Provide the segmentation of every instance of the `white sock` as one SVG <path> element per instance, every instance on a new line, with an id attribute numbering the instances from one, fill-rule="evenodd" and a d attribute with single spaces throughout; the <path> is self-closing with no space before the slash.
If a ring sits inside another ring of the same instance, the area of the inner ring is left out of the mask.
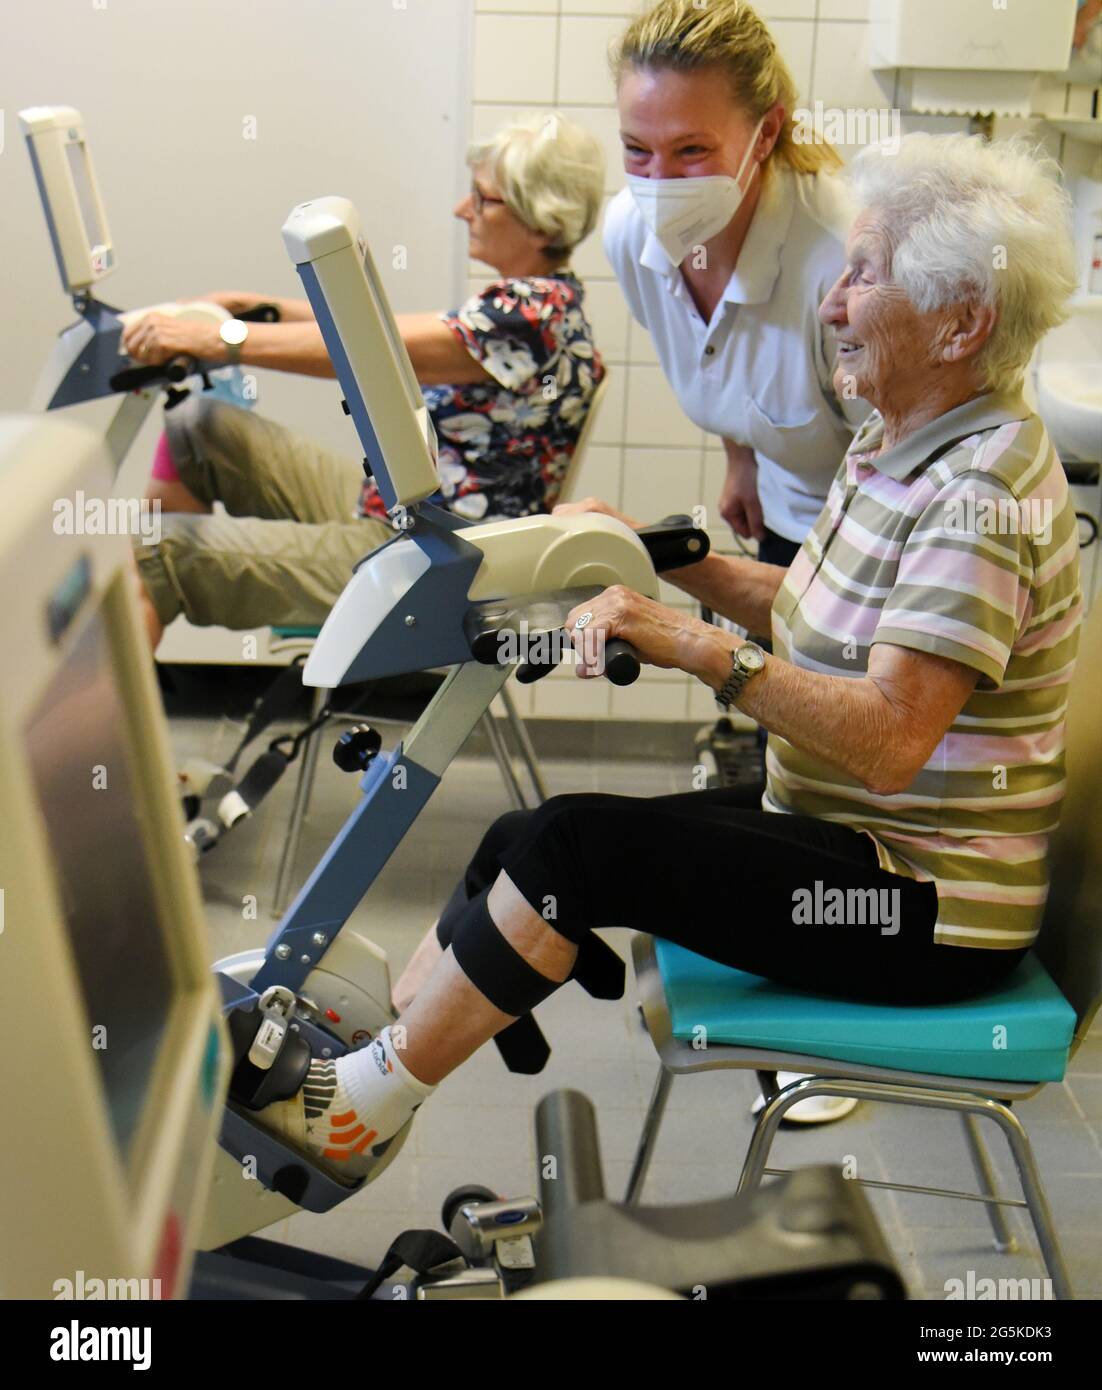
<path id="1" fill-rule="evenodd" d="M 304 1086 L 294 1098 L 267 1106 L 260 1114 L 264 1123 L 326 1162 L 338 1165 L 341 1173 L 353 1178 L 363 1175 L 384 1152 L 393 1138 L 436 1087 L 424 1084 L 410 1073 L 398 1055 L 388 1026 L 366 1047 L 333 1061 L 312 1061 Z"/>

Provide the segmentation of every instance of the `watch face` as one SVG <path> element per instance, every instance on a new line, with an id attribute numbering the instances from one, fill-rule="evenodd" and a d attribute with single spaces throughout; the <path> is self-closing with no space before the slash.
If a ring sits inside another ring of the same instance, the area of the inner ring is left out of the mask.
<path id="1" fill-rule="evenodd" d="M 230 345 L 239 345 L 244 342 L 248 332 L 248 325 L 240 320 L 230 319 L 222 324 L 219 331 L 223 341 Z"/>
<path id="2" fill-rule="evenodd" d="M 739 664 L 742 668 L 750 672 L 760 671 L 764 665 L 764 653 L 756 646 L 748 644 L 740 648 L 737 653 Z"/>

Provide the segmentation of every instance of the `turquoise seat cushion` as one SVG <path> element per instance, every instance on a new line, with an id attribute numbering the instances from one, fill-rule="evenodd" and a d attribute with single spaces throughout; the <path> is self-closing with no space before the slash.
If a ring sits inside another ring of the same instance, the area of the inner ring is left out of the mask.
<path id="1" fill-rule="evenodd" d="M 655 946 L 675 1037 L 681 1041 L 762 1048 L 913 1072 L 1027 1082 L 1062 1080 L 1075 1027 L 1075 1013 L 1034 954 L 1030 953 L 1004 985 L 985 995 L 961 1002 L 931 1006 L 900 1006 L 858 1003 L 806 993 L 715 963 L 673 943 L 657 940 Z"/>
<path id="2" fill-rule="evenodd" d="M 271 630 L 274 637 L 283 639 L 308 638 L 316 638 L 320 632 L 320 627 L 314 626 L 273 626 Z"/>

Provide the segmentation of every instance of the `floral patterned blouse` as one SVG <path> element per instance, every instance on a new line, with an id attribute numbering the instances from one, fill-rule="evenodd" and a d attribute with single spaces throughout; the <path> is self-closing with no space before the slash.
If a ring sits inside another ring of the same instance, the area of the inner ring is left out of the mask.
<path id="1" fill-rule="evenodd" d="M 499 280 L 441 318 L 494 380 L 455 386 L 433 386 L 421 388 L 438 436 L 438 468 L 442 487 L 431 500 L 470 520 L 518 517 L 548 511 L 555 503 L 594 393 L 606 373 L 583 310 L 584 288 L 570 270 L 553 275 Z M 386 510 L 373 481 L 367 480 L 361 499 L 361 515 L 386 520 Z"/>

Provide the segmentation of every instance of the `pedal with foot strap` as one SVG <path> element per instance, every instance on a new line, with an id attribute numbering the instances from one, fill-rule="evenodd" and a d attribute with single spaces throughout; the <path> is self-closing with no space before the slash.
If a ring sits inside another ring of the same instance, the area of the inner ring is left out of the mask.
<path id="1" fill-rule="evenodd" d="M 250 1175 L 263 1187 L 310 1211 L 323 1212 L 343 1201 L 356 1186 L 335 1177 L 313 1158 L 258 1122 L 252 1115 L 274 1102 L 292 1098 L 301 1089 L 314 1056 L 337 1057 L 349 1050 L 342 1042 L 299 1013 L 295 993 L 282 986 L 272 986 L 258 996 L 245 996 L 226 1014 L 234 1061 L 220 1145 L 240 1162 L 250 1164 Z M 223 995 L 234 984 L 223 980 Z"/>
<path id="2" fill-rule="evenodd" d="M 230 1081 L 230 1097 L 250 1110 L 260 1110 L 271 1103 L 294 1096 L 304 1083 L 311 1060 L 310 1046 L 299 1031 L 291 1029 L 297 1003 L 293 992 L 278 985 L 264 991 L 251 1009 L 237 1008 L 227 1018 L 236 1063 Z"/>
<path id="3" fill-rule="evenodd" d="M 295 733 L 283 735 L 270 741 L 265 751 L 255 758 L 244 774 L 238 778 L 237 767 L 246 749 L 272 724 L 290 720 L 302 699 L 301 671 L 305 656 L 299 656 L 279 674 L 254 704 L 242 735 L 230 757 L 221 766 L 203 758 L 190 758 L 180 769 L 179 775 L 186 816 L 185 838 L 196 858 L 212 849 L 228 831 L 252 815 L 297 757 L 308 739 L 330 719 L 332 713 L 328 705 Z M 203 812 L 204 803 L 209 803 L 209 811 Z"/>

